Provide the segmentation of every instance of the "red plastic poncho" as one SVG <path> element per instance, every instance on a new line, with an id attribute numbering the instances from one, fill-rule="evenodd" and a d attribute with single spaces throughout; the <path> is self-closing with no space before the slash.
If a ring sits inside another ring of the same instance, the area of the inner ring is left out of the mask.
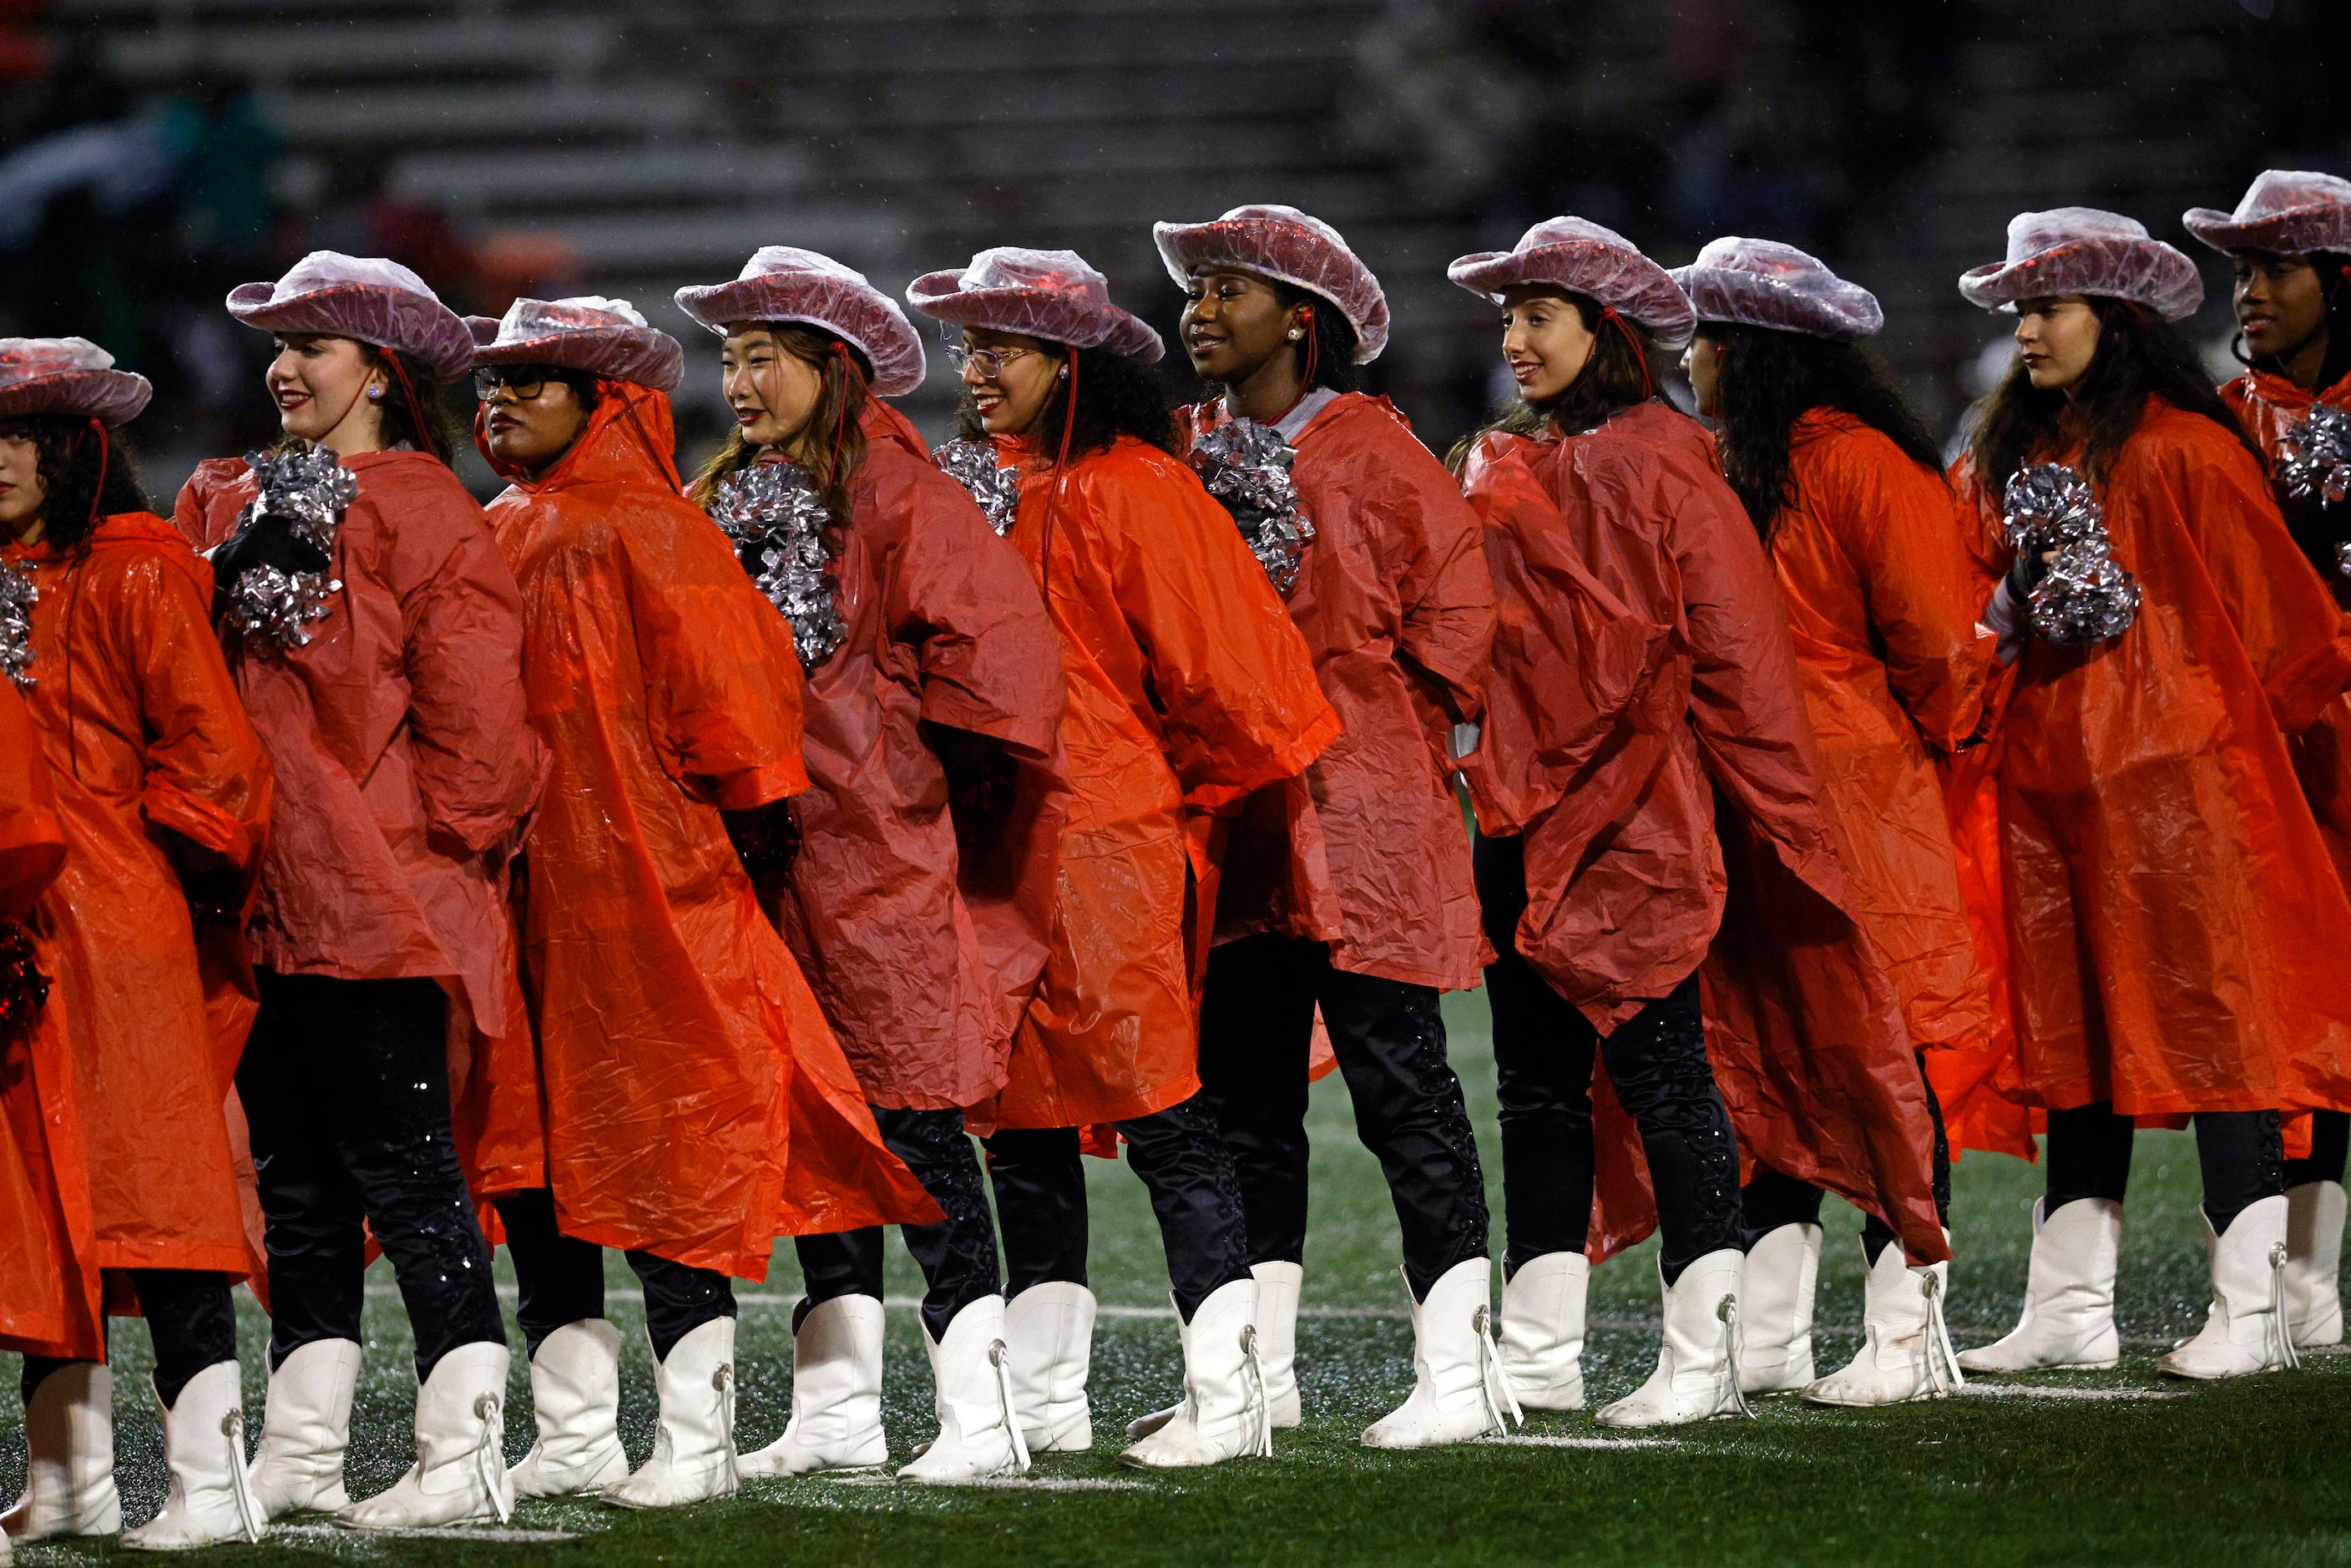
<path id="1" fill-rule="evenodd" d="M 551 768 L 530 838 L 523 915 L 547 1119 L 547 1170 L 562 1230 L 578 1239 L 761 1281 L 778 1236 L 937 1218 L 937 1207 L 883 1146 L 848 1065 L 789 952 L 760 910 L 720 813 L 767 805 L 807 785 L 800 760 L 799 669 L 789 630 L 749 583 L 719 529 L 678 494 L 668 398 L 633 383 L 602 382 L 588 427 L 571 451 L 537 482 L 517 483 L 490 504 L 489 517 L 520 587 L 524 604 L 523 691 Z"/>
<path id="2" fill-rule="evenodd" d="M 1335 968 L 1452 990 L 1475 987 L 1487 956 L 1466 836 L 1452 784 L 1451 724 L 1479 718 L 1493 632 L 1493 593 L 1478 519 L 1449 476 L 1386 401 L 1351 393 L 1331 399 L 1298 433 L 1292 477 L 1314 532 L 1287 607 L 1312 653 L 1322 690 L 1344 724 L 1342 735 L 1301 774 L 1252 795 L 1233 824 L 1222 858 L 1217 924 L 1220 938 L 1270 931 L 1329 943 Z M 1187 441 L 1228 420 L 1221 400 L 1181 411 Z"/>
<path id="3" fill-rule="evenodd" d="M 52 1346 L 68 1353 L 67 1281 L 71 1243 L 52 1178 L 37 1086 L 27 1057 L 16 1042 L 0 1039 L 0 1349 L 37 1351 Z M 0 919 L 22 920 L 54 876 L 67 853 L 65 832 L 37 735 L 14 682 L 0 677 Z"/>
<path id="4" fill-rule="evenodd" d="M 1057 741 L 1064 699 L 1060 643 L 1032 575 L 958 483 L 941 473 L 893 410 L 868 403 L 868 454 L 851 483 L 855 519 L 836 570 L 835 599 L 846 630 L 838 647 L 807 676 L 801 696 L 810 789 L 790 804 L 801 839 L 784 906 L 786 932 L 871 1103 L 890 1108 L 955 1109 L 984 1100 L 1005 1085 L 1010 1042 L 1047 959 L 1068 787 Z M 946 773 L 925 732 L 934 726 L 991 738 L 1013 764 L 1013 796 L 989 842 L 958 846 Z"/>
<path id="5" fill-rule="evenodd" d="M 1704 964 L 1708 1052 L 1744 1152 L 1792 1176 L 1831 1188 L 1888 1221 L 1917 1261 L 1948 1256 L 1930 1192 L 1931 1120 L 1893 989 L 1854 916 L 1783 608 L 1756 533 L 1717 467 L 1711 440 L 1695 422 L 1652 402 L 1568 440 L 1491 434 L 1471 455 L 1467 492 L 1485 520 L 1499 621 L 1484 737 L 1465 765 L 1484 831 L 1523 834 L 1531 905 L 1517 933 L 1520 951 L 1604 1034 Z M 1600 1259 L 1640 1238 L 1654 1222 L 1627 1124 L 1606 1093 L 1599 1094 L 1599 1196 L 1587 1251 Z"/>
<path id="6" fill-rule="evenodd" d="M 1061 730 L 1072 791 L 1064 835 L 1051 955 L 1012 1048 L 1009 1082 L 998 1099 L 973 1109 L 978 1126 L 1064 1127 L 1136 1118 L 1186 1100 L 1198 1089 L 1193 984 L 1198 955 L 1188 944 L 1214 921 L 1203 814 L 1231 808 L 1254 790 L 1300 772 L 1333 741 L 1341 723 L 1315 683 L 1309 649 L 1228 516 L 1178 459 L 1123 435 L 1108 447 L 1072 458 L 1056 482 L 1052 459 L 1026 438 L 999 438 L 998 452 L 1022 468 L 1022 500 L 1009 538 L 1041 581 L 1061 643 L 1068 693 Z M 1188 884 L 1204 910 L 1186 908 Z"/>
<path id="7" fill-rule="evenodd" d="M 32 612 L 35 685 L 26 700 L 50 770 L 68 850 L 62 868 L 34 905 L 30 925 L 53 990 L 29 1050 L 56 1193 L 68 1224 L 73 1255 L 66 1339 L 81 1354 L 100 1354 L 101 1270 L 159 1268 L 245 1274 L 251 1265 L 225 1108 L 244 1040 L 215 1037 L 186 895 L 158 830 L 166 830 L 243 869 L 259 855 L 271 816 L 271 770 L 211 633 L 211 573 L 162 518 L 138 512 L 104 518 L 81 555 L 10 542 L 0 557 L 30 575 L 40 596 Z"/>
<path id="8" fill-rule="evenodd" d="M 2273 1108 L 2351 1107 L 2351 1001 L 2343 995 L 2338 942 L 2351 914 L 2294 773 L 2283 737 L 2304 732 L 2351 680 L 2351 643 L 2342 616 L 2285 531 L 2259 462 L 2218 423 L 2153 399 L 2098 491 L 2116 559 L 2135 576 L 2145 596 L 2137 622 L 2117 640 L 2084 648 L 2028 642 L 2002 723 L 1999 788 L 2002 883 L 2022 1099 L 2055 1110 L 2111 1099 L 2119 1113 L 2142 1116 Z M 1962 464 L 1959 482 L 1988 579 L 2007 569 L 1997 504 Z"/>

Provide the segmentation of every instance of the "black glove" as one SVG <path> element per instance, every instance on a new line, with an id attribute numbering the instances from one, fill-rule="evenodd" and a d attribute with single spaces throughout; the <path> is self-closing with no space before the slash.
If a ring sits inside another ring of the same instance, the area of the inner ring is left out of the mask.
<path id="1" fill-rule="evenodd" d="M 291 519 L 266 514 L 213 552 L 212 562 L 215 579 L 214 618 L 225 616 L 236 584 L 245 574 L 261 566 L 273 567 L 288 577 L 325 571 L 330 564 L 330 557 L 296 533 Z"/>
<path id="2" fill-rule="evenodd" d="M 2322 497 L 2299 503 L 2288 501 L 2285 519 L 2292 537 L 2331 588 L 2339 586 L 2343 575 L 2337 549 L 2351 539 L 2351 503 L 2329 504 Z"/>
<path id="3" fill-rule="evenodd" d="M 2028 602 L 2031 593 L 2047 577 L 2050 567 L 2041 549 L 2028 548 L 2017 550 L 2006 579 L 2011 596 L 2020 609 Z"/>
<path id="4" fill-rule="evenodd" d="M 992 738 L 943 726 L 931 727 L 931 740 L 946 779 L 950 814 L 960 847 L 972 851 L 993 843 L 1001 834 L 1012 810 L 1018 793 L 1018 768 L 1012 758 Z"/>
<path id="5" fill-rule="evenodd" d="M 787 802 L 778 801 L 765 807 L 722 813 L 731 841 L 763 904 L 773 904 L 783 893 L 801 840 Z"/>
<path id="6" fill-rule="evenodd" d="M 39 967 L 30 933 L 20 922 L 0 915 L 0 1059 L 5 1059 L 13 1042 L 29 1038 L 46 1003 L 51 980 Z"/>

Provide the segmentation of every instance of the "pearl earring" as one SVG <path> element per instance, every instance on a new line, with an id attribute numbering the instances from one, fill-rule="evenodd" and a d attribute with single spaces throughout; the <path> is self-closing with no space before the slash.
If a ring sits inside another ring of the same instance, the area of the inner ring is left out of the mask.
<path id="1" fill-rule="evenodd" d="M 382 389 L 379 386 L 372 386 L 368 389 L 367 395 L 371 402 L 381 401 L 382 394 Z"/>
<path id="2" fill-rule="evenodd" d="M 1302 335 L 1299 329 L 1293 329 L 1287 333 L 1288 340 L 1294 341 L 1299 340 Z"/>

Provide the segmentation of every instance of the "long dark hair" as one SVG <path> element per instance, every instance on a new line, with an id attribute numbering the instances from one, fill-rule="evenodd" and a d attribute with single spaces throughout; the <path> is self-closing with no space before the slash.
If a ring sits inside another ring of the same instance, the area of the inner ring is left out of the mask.
<path id="1" fill-rule="evenodd" d="M 2321 392 L 2331 388 L 2351 372 L 2351 256 L 2324 251 L 2308 253 L 2301 257 L 2314 269 L 2326 302 L 2322 326 L 2327 336 L 2327 346 L 2314 387 Z M 2231 353 L 2241 362 L 2264 372 L 2284 375 L 2283 366 L 2276 360 L 2250 358 L 2241 350 L 2242 337 L 2241 333 L 2231 338 Z"/>
<path id="2" fill-rule="evenodd" d="M 2090 296 L 2088 301 L 2102 321 L 2100 338 L 2092 362 L 2069 398 L 2064 391 L 2034 389 L 2021 358 L 1978 407 L 1981 413 L 1970 445 L 1970 460 L 1979 481 L 1994 496 L 2034 453 L 2077 435 L 2083 442 L 2082 465 L 2092 483 L 2103 485 L 2116 453 L 2139 426 L 2148 394 L 2220 424 L 2258 459 L 2262 455 L 2216 390 L 2195 347 L 2179 329 L 2134 303 L 2105 296 Z"/>
<path id="3" fill-rule="evenodd" d="M 768 332 L 778 347 L 820 372 L 820 390 L 807 423 L 802 458 L 795 465 L 807 474 L 832 520 L 822 539 L 829 555 L 840 556 L 854 517 L 851 485 L 869 449 L 862 426 L 872 369 L 863 352 L 833 333 L 799 322 L 760 322 L 756 328 Z M 727 436 L 720 450 L 697 474 L 689 489 L 690 499 L 707 511 L 721 478 L 756 464 L 759 449 L 745 438 L 739 423 Z"/>
<path id="4" fill-rule="evenodd" d="M 135 454 L 120 432 L 107 431 L 102 449 L 99 433 L 85 416 L 41 413 L 0 421 L 0 434 L 24 435 L 36 446 L 37 471 L 45 491 L 42 511 L 45 541 L 57 554 L 86 555 L 96 523 L 114 514 L 152 511 L 152 501 L 143 489 Z"/>
<path id="5" fill-rule="evenodd" d="M 1052 358 L 1069 361 L 1076 382 L 1074 419 L 1070 427 L 1069 451 L 1072 456 L 1109 447 L 1120 434 L 1131 435 L 1164 452 L 1175 453 L 1176 436 L 1165 381 L 1154 365 L 1100 348 L 1081 349 L 1043 341 L 1041 349 Z M 1071 401 L 1065 383 L 1058 383 L 1049 394 L 1034 432 L 1042 451 L 1058 455 Z M 962 394 L 957 415 L 957 434 L 981 441 L 987 436 L 967 385 Z"/>
<path id="6" fill-rule="evenodd" d="M 1479 438 L 1495 432 L 1533 436 L 1554 429 L 1564 434 L 1588 431 L 1653 397 L 1660 378 L 1656 347 L 1646 329 L 1620 315 L 1608 316 L 1595 299 L 1580 294 L 1565 294 L 1594 341 L 1588 361 L 1573 382 L 1558 397 L 1539 402 L 1515 398 L 1491 421 L 1464 436 L 1448 454 L 1447 464 L 1458 473 Z"/>
<path id="7" fill-rule="evenodd" d="M 1791 501 L 1790 457 L 1793 424 L 1809 411 L 1826 407 L 1849 414 L 1889 437 L 1908 457 L 1941 477 L 1938 445 L 1876 357 L 1860 344 L 1754 326 L 1708 323 L 1700 333 L 1719 345 L 1716 392 L 1716 430 L 1725 474 L 1760 533 L 1769 540 L 1780 511 Z"/>

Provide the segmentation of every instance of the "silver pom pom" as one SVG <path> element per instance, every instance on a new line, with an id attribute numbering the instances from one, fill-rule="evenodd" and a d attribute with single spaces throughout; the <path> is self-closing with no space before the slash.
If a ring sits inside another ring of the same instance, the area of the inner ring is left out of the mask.
<path id="1" fill-rule="evenodd" d="M 2335 559 L 2338 573 L 2347 578 L 2351 578 L 2351 541 L 2344 541 L 2337 544 L 2335 550 Z"/>
<path id="2" fill-rule="evenodd" d="M 2321 403 L 2281 436 L 2277 480 L 2287 497 L 2299 501 L 2320 500 L 2328 505 L 2342 505 L 2351 495 L 2351 412 Z"/>
<path id="3" fill-rule="evenodd" d="M 11 678 L 20 691 L 29 693 L 37 683 L 29 669 L 33 662 L 31 611 L 40 595 L 29 575 L 5 561 L 0 561 L 0 674 Z"/>
<path id="4" fill-rule="evenodd" d="M 1296 583 L 1304 548 L 1314 537 L 1314 529 L 1301 509 L 1290 472 L 1296 451 L 1273 428 L 1250 419 L 1234 418 L 1196 438 L 1189 458 L 1209 493 L 1231 513 L 1251 551 L 1280 595 L 1287 597 Z"/>
<path id="5" fill-rule="evenodd" d="M 1017 517 L 1020 493 L 1018 469 L 999 465 L 992 443 L 958 438 L 934 448 L 933 455 L 939 467 L 970 492 L 998 537 L 1008 536 Z"/>
<path id="6" fill-rule="evenodd" d="M 305 444 L 279 454 L 251 452 L 245 458 L 256 481 L 256 496 L 239 516 L 236 531 L 240 534 L 264 517 L 284 518 L 295 537 L 331 559 L 343 517 L 357 490 L 356 476 L 342 465 L 332 448 Z M 263 565 L 246 571 L 232 588 L 226 619 L 245 637 L 284 651 L 307 645 L 313 639 L 306 627 L 326 617 L 343 583 L 324 571 L 289 573 Z"/>
<path id="7" fill-rule="evenodd" d="M 2129 572 L 2114 560 L 2101 507 L 2088 481 L 2077 471 L 2063 465 L 2027 465 L 2011 476 L 2003 493 L 2003 525 L 2008 544 L 2018 552 L 2055 553 L 2056 558 L 2030 596 L 2029 621 L 2034 634 L 2055 644 L 2085 644 L 2116 638 L 2135 622 L 2142 593 Z"/>
<path id="8" fill-rule="evenodd" d="M 789 463 L 768 463 L 740 470 L 719 480 L 710 514 L 737 547 L 737 555 L 761 593 L 782 613 L 792 629 L 796 648 L 804 668 L 814 669 L 836 649 L 847 631 L 838 611 L 822 536 L 832 517 L 806 473 Z"/>

